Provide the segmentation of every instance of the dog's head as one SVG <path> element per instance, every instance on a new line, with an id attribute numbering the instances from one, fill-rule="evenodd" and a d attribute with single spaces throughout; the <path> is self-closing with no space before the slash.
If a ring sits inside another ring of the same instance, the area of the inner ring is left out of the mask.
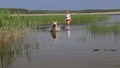
<path id="1" fill-rule="evenodd" d="M 53 24 L 57 24 L 57 21 L 54 21 Z"/>
<path id="2" fill-rule="evenodd" d="M 57 26 L 57 22 L 53 22 L 52 28 L 56 28 Z"/>

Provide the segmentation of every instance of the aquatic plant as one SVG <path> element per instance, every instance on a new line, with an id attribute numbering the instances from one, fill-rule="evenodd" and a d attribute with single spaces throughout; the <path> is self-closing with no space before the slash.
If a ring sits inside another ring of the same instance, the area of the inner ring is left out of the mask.
<path id="1" fill-rule="evenodd" d="M 90 30 L 94 32 L 120 32 L 120 24 L 109 24 L 99 25 L 95 24 L 97 25 L 93 25 L 89 27 L 89 31 Z"/>
<path id="2" fill-rule="evenodd" d="M 104 21 L 110 18 L 109 16 L 99 15 L 72 15 L 72 21 L 78 24 L 80 23 L 84 24 L 89 23 L 94 23 L 102 21 Z M 74 24 L 74 23 L 73 22 L 73 24 Z"/>
<path id="3" fill-rule="evenodd" d="M 54 21 L 58 21 L 59 24 L 64 24 L 65 22 L 65 16 L 63 15 L 43 15 L 39 16 L 28 16 L 27 17 L 28 18 L 30 22 L 32 22 L 33 25 L 35 21 L 35 24 L 50 24 Z M 100 21 L 104 21 L 110 18 L 108 16 L 98 15 L 73 15 L 71 16 L 72 18 L 72 23 L 70 24 L 74 24 L 87 23 L 94 23 Z M 22 16 L 20 17 L 25 17 L 27 16 Z"/>
<path id="4" fill-rule="evenodd" d="M 26 18 L 28 17 L 20 17 L 19 15 L 15 17 L 10 15 L 9 11 L 7 10 L 1 9 L 0 12 L 0 67 L 5 68 L 6 68 L 12 64 L 16 58 L 22 55 L 23 54 L 25 53 L 22 52 L 28 52 L 26 53 L 25 54 L 28 58 L 30 55 L 28 54 L 32 52 L 28 50 L 32 48 L 31 47 L 31 45 L 27 42 L 24 42 L 23 39 L 27 36 L 29 36 L 30 32 L 29 27 L 28 29 L 27 25 L 28 27 L 27 22 L 30 20 Z M 32 46 L 32 47 L 36 47 L 34 46 Z M 35 43 L 34 45 L 36 45 Z"/>
<path id="5" fill-rule="evenodd" d="M 5 68 L 9 67 L 16 59 L 24 54 L 28 59 L 29 62 L 31 58 L 30 57 L 31 54 L 33 49 L 35 50 L 38 49 L 39 45 L 38 45 L 37 41 L 35 41 L 37 39 L 36 35 L 37 36 L 35 33 L 37 32 L 33 31 L 35 32 L 32 31 L 32 33 L 29 29 L 25 28 L 24 30 L 14 28 L 12 29 L 8 30 L 10 31 L 6 30 L 0 30 L 0 67 Z M 29 42 L 32 41 L 32 43 Z M 34 42 L 33 41 L 34 39 Z"/>

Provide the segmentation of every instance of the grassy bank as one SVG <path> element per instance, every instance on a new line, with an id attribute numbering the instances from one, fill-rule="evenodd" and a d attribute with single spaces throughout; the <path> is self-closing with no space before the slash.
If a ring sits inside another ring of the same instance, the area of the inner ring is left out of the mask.
<path id="1" fill-rule="evenodd" d="M 27 16 L 22 16 L 16 15 L 18 16 L 22 19 L 23 18 L 28 18 L 26 19 L 29 23 L 30 24 L 50 24 L 54 21 L 58 21 L 59 24 L 65 24 L 65 15 L 61 15 L 57 14 L 59 15 L 45 15 L 31 16 L 33 15 Z M 71 15 L 72 19 L 72 23 L 70 24 L 74 24 L 87 23 L 94 23 L 99 21 L 103 21 L 107 19 L 109 19 L 109 17 L 108 16 L 98 15 Z M 16 17 L 15 15 L 14 17 Z"/>

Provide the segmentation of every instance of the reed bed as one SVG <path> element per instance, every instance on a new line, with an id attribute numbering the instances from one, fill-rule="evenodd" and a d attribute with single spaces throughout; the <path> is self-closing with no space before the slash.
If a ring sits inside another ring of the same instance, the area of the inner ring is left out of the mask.
<path id="1" fill-rule="evenodd" d="M 18 34 L 16 33 L 22 33 L 23 30 L 25 33 L 24 29 L 27 28 L 35 27 L 35 28 L 39 27 L 40 24 L 50 24 L 54 21 L 58 21 L 59 24 L 65 24 L 65 15 L 49 15 L 33 16 L 20 16 L 20 14 L 18 14 L 15 16 L 11 16 L 10 12 L 7 10 L 1 9 L 0 12 L 0 37 L 4 37 L 0 39 L 2 40 L 7 37 L 8 38 L 13 37 L 17 37 Z M 103 21 L 109 18 L 108 16 L 98 15 L 74 15 L 70 16 L 72 17 L 72 23 L 70 24 L 74 24 L 87 23 L 94 23 L 99 21 Z M 15 31 L 15 35 L 14 33 Z"/>
<path id="2" fill-rule="evenodd" d="M 21 43 L 21 42 L 26 35 L 28 35 L 29 31 L 26 26 L 28 25 L 25 23 L 29 21 L 26 21 L 27 17 L 22 17 L 22 18 L 18 16 L 14 17 L 10 16 L 10 12 L 7 10 L 0 10 L 0 67 L 5 68 L 7 68 L 7 66 L 11 65 L 14 60 L 15 60 L 17 56 L 20 56 L 23 51 L 22 44 L 24 43 Z"/>
<path id="3" fill-rule="evenodd" d="M 27 28 L 35 27 L 35 28 L 39 27 L 40 24 L 50 24 L 54 21 L 58 21 L 59 24 L 65 24 L 65 15 L 49 15 L 33 16 L 20 16 L 20 14 L 18 14 L 15 16 L 11 16 L 10 12 L 7 10 L 1 9 L 0 12 L 0 40 L 2 40 L 2 41 L 7 43 L 7 39 L 8 40 L 12 37 L 15 39 L 22 37 L 21 35 L 26 34 L 27 31 L 24 30 Z M 103 21 L 109 18 L 108 16 L 98 15 L 74 15 L 70 16 L 72 17 L 72 24 L 88 23 L 94 23 L 99 21 Z M 91 29 L 95 28 L 99 29 L 98 28 L 94 26 L 95 27 L 91 27 Z M 21 34 L 22 33 L 24 34 Z"/>
<path id="4" fill-rule="evenodd" d="M 30 42 L 26 42 L 26 40 L 28 41 L 29 40 L 29 41 L 33 41 L 33 40 L 38 39 L 36 38 L 34 39 L 34 37 L 33 39 L 28 39 L 29 37 L 31 38 L 31 31 L 30 33 L 29 29 L 26 28 L 23 30 L 12 27 L 13 28 L 9 29 L 9 31 L 5 29 L 4 30 L 0 30 L 0 64 L 1 62 L 0 67 L 5 68 L 9 67 L 16 59 L 24 54 L 28 59 L 29 62 L 30 58 L 30 55 L 32 50 L 29 50 L 33 48 L 35 49 L 39 49 L 35 47 L 39 47 L 37 43 L 38 42 L 33 42 L 32 43 L 31 45 Z M 34 31 L 32 34 L 32 36 L 34 35 Z M 24 38 L 28 38 L 25 40 Z M 35 36 L 37 36 L 36 34 Z"/>
<path id="5" fill-rule="evenodd" d="M 58 21 L 59 24 L 65 24 L 65 15 L 43 15 L 41 16 L 20 16 L 21 18 L 26 17 L 24 18 L 28 17 L 26 18 L 30 21 L 28 22 L 32 22 L 33 25 L 34 23 L 37 24 L 50 24 L 54 21 Z M 70 24 L 75 24 L 88 23 L 95 23 L 99 21 L 104 21 L 110 18 L 108 16 L 98 15 L 71 15 L 72 19 L 72 23 Z M 32 23 L 30 23 L 30 24 L 31 24 Z"/>
<path id="6" fill-rule="evenodd" d="M 120 24 L 105 24 L 103 25 L 93 25 L 89 27 L 90 30 L 94 32 L 120 32 Z"/>
<path id="7" fill-rule="evenodd" d="M 39 16 L 20 16 L 20 14 L 18 14 L 15 16 L 11 16 L 10 12 L 7 10 L 1 9 L 0 12 L 0 37 L 2 41 L 5 39 L 7 40 L 8 39 L 12 37 L 16 38 L 18 37 L 19 39 L 19 34 L 24 32 L 28 32 L 23 30 L 25 30 L 25 28 L 29 28 L 33 27 L 37 28 L 40 24 L 50 24 L 54 21 L 58 21 L 59 24 L 65 24 L 65 15 L 47 15 L 43 16 L 45 15 Z M 109 18 L 108 16 L 98 15 L 74 15 L 70 16 L 72 17 L 72 23 L 70 24 L 74 24 L 87 23 L 94 23 L 99 21 L 103 21 Z M 94 28 L 92 27 L 91 27 L 92 29 Z M 96 26 L 95 28 L 97 28 Z"/>

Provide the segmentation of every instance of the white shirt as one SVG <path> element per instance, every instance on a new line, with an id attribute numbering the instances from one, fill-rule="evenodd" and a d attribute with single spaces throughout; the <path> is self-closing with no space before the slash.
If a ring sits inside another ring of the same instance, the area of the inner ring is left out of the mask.
<path id="1" fill-rule="evenodd" d="M 66 19 L 71 19 L 71 18 L 70 14 L 66 14 Z"/>

